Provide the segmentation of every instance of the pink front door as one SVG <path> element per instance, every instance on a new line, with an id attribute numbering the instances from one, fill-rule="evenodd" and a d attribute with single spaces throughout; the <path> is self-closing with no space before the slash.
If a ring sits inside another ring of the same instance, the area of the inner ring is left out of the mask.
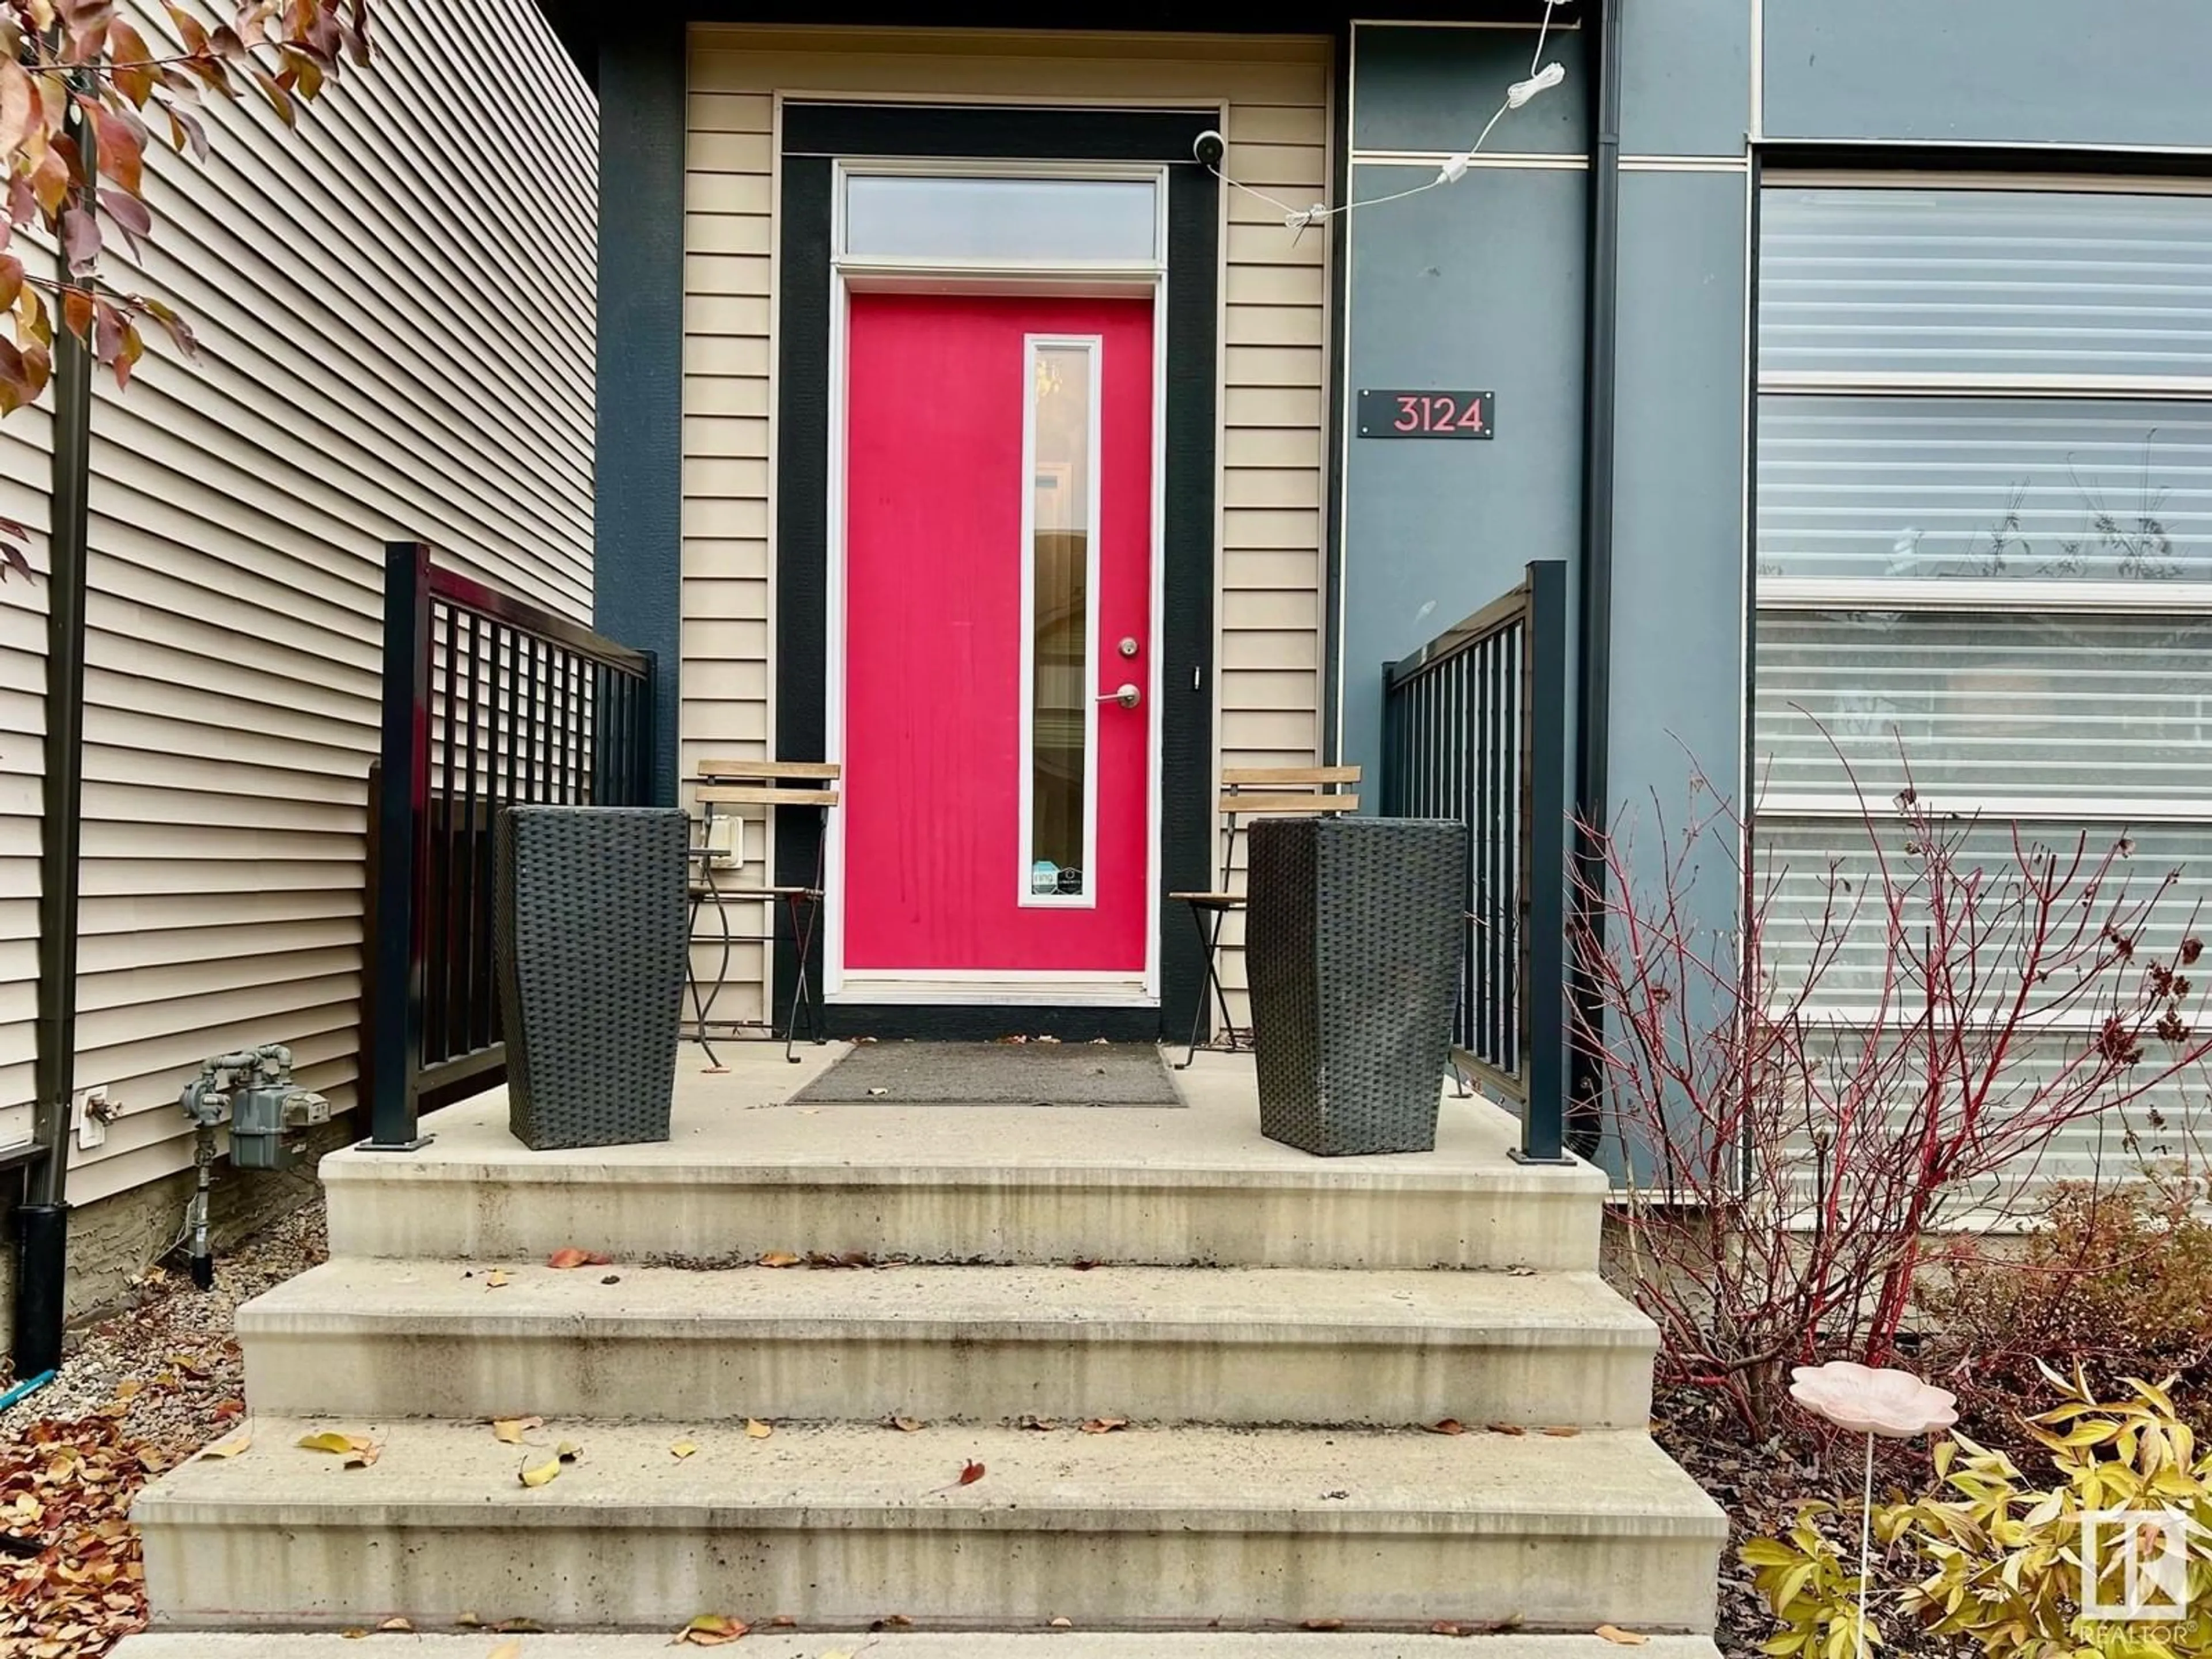
<path id="1" fill-rule="evenodd" d="M 855 295 L 850 299 L 843 626 L 842 965 L 848 997 L 866 1000 L 867 982 L 910 979 L 988 1000 L 1014 986 L 1139 985 L 1146 971 L 1152 916 L 1151 833 L 1153 319 L 1151 301 Z"/>

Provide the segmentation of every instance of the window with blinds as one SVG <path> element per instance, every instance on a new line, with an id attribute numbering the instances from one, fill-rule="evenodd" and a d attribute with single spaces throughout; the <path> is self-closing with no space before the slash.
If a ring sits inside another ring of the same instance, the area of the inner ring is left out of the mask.
<path id="1" fill-rule="evenodd" d="M 2212 197 L 2173 190 L 1929 187 L 1924 180 L 1875 185 L 1771 183 L 1760 201 L 1755 548 L 1757 854 L 1777 887 L 1767 960 L 1778 975 L 1803 969 L 1830 872 L 1871 874 L 1857 797 L 1887 804 L 1905 778 L 1942 810 L 1978 817 L 1993 870 L 2010 867 L 2012 823 L 2032 841 L 2070 849 L 2086 832 L 2095 848 L 2129 836 L 2130 878 L 2146 897 L 2175 868 L 2184 872 L 2154 924 L 2179 930 L 2212 893 Z M 2132 1121 L 2082 1126 L 2022 1179 L 2082 1178 L 2113 1169 L 2130 1129 L 2154 1151 L 2212 1151 L 2212 1113 L 2201 1087 L 2178 1083 Z M 1847 1020 L 1856 993 L 1878 984 L 1880 939 L 1852 937 L 1822 982 L 1826 1010 Z"/>

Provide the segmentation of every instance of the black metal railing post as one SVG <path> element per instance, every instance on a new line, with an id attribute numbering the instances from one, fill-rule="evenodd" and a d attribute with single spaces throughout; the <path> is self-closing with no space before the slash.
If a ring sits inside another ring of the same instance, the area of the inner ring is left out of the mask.
<path id="1" fill-rule="evenodd" d="M 1565 564 L 1556 561 L 1531 562 L 1527 574 L 1528 608 L 1521 665 L 1522 739 L 1519 783 L 1524 817 L 1520 836 L 1522 921 L 1520 943 L 1521 1046 L 1526 1085 L 1521 1147 L 1513 1154 L 1524 1164 L 1570 1164 L 1564 1140 L 1569 1068 L 1567 908 L 1568 623 Z"/>
<path id="2" fill-rule="evenodd" d="M 431 556 L 427 544 L 398 543 L 386 548 L 384 618 L 384 653 L 375 887 L 368 899 L 372 1026 L 364 1033 L 365 1063 L 372 1090 L 370 1150 L 410 1151 L 425 1144 L 417 1129 L 416 1075 L 422 1026 L 423 916 L 416 889 L 428 857 L 431 666 Z"/>

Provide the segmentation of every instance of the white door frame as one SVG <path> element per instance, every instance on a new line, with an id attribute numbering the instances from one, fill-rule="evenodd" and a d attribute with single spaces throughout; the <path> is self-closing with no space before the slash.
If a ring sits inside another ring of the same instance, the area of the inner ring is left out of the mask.
<path id="1" fill-rule="evenodd" d="M 855 291 L 1053 297 L 1148 297 L 1152 301 L 1152 377 L 1149 634 L 1142 679 L 1146 720 L 1146 949 L 1141 976 L 931 969 L 848 970 L 844 961 L 845 815 L 852 799 L 850 775 L 844 779 L 845 805 L 830 813 L 825 831 L 822 950 L 823 995 L 826 1003 L 1158 1007 L 1161 1001 L 1162 657 L 1164 636 L 1168 169 L 1164 166 L 901 157 L 839 160 L 833 165 L 825 640 L 825 759 L 845 765 L 846 585 L 849 309 Z M 1155 258 L 1148 261 L 1043 261 L 856 258 L 846 248 L 846 183 L 854 175 L 1143 180 L 1156 184 Z"/>

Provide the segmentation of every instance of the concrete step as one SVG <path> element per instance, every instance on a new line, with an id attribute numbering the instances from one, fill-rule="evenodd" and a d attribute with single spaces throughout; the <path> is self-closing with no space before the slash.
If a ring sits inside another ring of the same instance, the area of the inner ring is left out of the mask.
<path id="1" fill-rule="evenodd" d="M 730 1652 L 744 1659 L 856 1659 L 866 1650 L 876 1659 L 1623 1659 L 1621 1646 L 1594 1635 L 1492 1634 L 1468 1640 L 1434 1635 L 1285 1632 L 1091 1632 L 1056 1630 L 1042 1633 L 815 1632 L 770 1629 L 756 1632 Z M 162 1632 L 126 1638 L 112 1659 L 485 1659 L 488 1650 L 514 1640 L 520 1659 L 667 1659 L 671 1645 L 665 1634 L 606 1635 L 378 1634 L 367 1650 L 341 1634 Z M 1718 1659 L 1718 1650 L 1709 1637 L 1657 1636 L 1632 1650 L 1638 1659 Z"/>
<path id="2" fill-rule="evenodd" d="M 636 1261 L 653 1256 L 724 1262 L 781 1251 L 1023 1265 L 1074 1261 L 1291 1267 L 1595 1269 L 1606 1177 L 1589 1166 L 1526 1167 L 1510 1159 L 1518 1125 L 1486 1102 L 1445 1100 L 1434 1153 L 1322 1159 L 1261 1138 L 1246 1056 L 1206 1056 L 1182 1082 L 1186 1109 L 803 1105 L 680 1079 L 672 1139 L 653 1145 L 532 1153 L 510 1135 L 499 1091 L 431 1115 L 432 1145 L 409 1154 L 343 1151 L 322 1160 L 333 1255 L 532 1261 L 572 1245 Z"/>
<path id="3" fill-rule="evenodd" d="M 1572 1437 L 1177 1428 L 1097 1435 L 991 1429 L 778 1425 L 769 1438 L 709 1425 L 686 1433 L 696 1451 L 679 1458 L 667 1425 L 554 1425 L 533 1448 L 503 1444 L 483 1425 L 334 1423 L 257 1417 L 252 1447 L 233 1458 L 190 1462 L 143 1492 L 136 1504 L 151 1602 L 165 1626 L 324 1628 L 368 1626 L 396 1613 L 434 1627 L 466 1613 L 562 1626 L 670 1632 L 704 1610 L 760 1620 L 781 1613 L 820 1630 L 860 1627 L 893 1613 L 940 1629 L 1037 1628 L 1060 1616 L 1081 1627 L 1295 1625 L 1315 1620 L 1419 1629 L 1434 1620 L 1587 1632 L 1603 1622 L 1651 1631 L 1710 1632 L 1725 1517 L 1643 1434 L 1597 1431 Z M 381 1447 L 374 1465 L 355 1470 L 295 1443 L 323 1427 L 369 1433 Z M 581 1444 L 580 1459 L 535 1489 L 518 1479 L 563 1436 Z"/>
<path id="4" fill-rule="evenodd" d="M 240 1314 L 249 1401 L 257 1413 L 470 1419 L 531 1414 L 702 1422 L 746 1418 L 1011 1421 L 1024 1414 L 1071 1419 L 1111 1415 L 1157 1423 L 1419 1425 L 1440 1419 L 1641 1429 L 1648 1419 L 1654 1328 L 1594 1274 L 1103 1267 L 904 1267 L 858 1270 L 507 1267 L 493 1289 L 484 1264 L 345 1258 L 316 1268 L 249 1304 Z"/>

